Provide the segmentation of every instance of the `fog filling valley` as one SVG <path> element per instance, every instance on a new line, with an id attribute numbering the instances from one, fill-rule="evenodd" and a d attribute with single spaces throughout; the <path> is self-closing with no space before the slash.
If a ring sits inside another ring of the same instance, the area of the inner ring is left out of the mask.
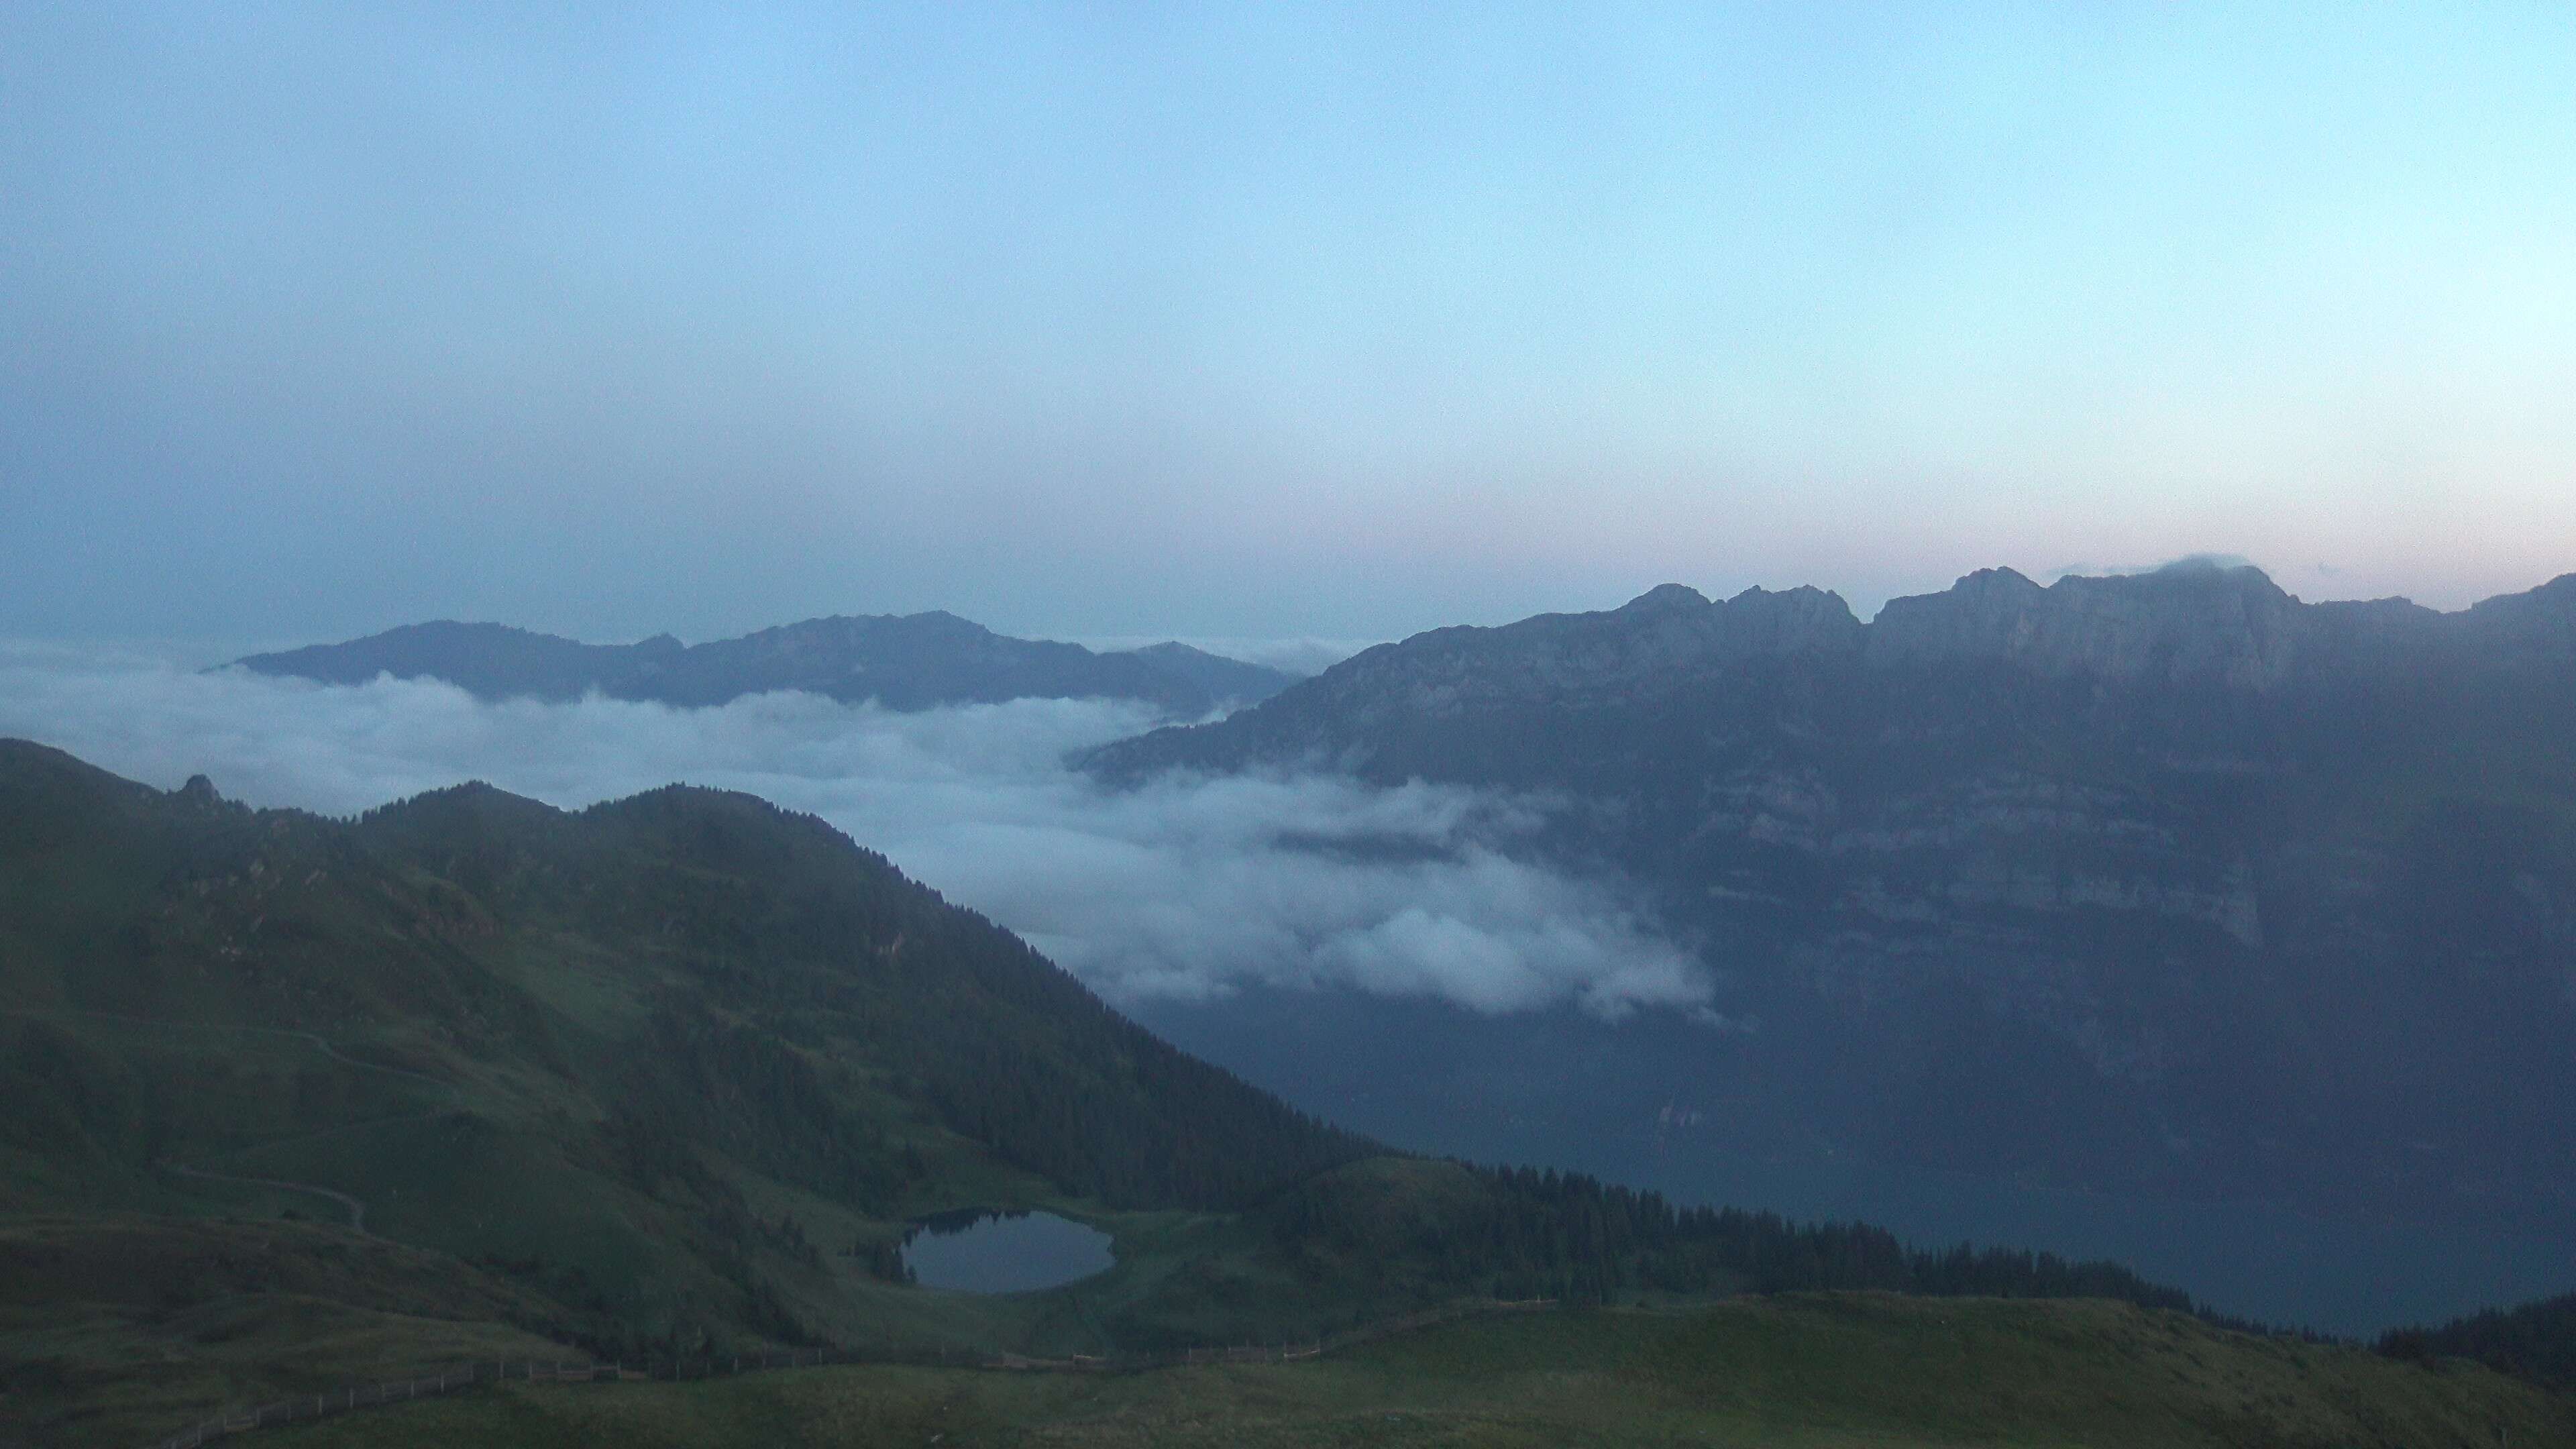
<path id="1" fill-rule="evenodd" d="M 1188 1046 L 1226 1058 L 1210 1031 L 1259 1032 L 1258 1018 L 1196 1009 L 1255 989 L 1351 988 L 1377 998 L 1456 1004 L 1505 1029 L 1534 1011 L 1579 1010 L 1596 1019 L 1706 1032 L 1708 1051 L 1726 1051 L 1720 970 L 1667 933 L 1623 881 L 1576 877 L 1530 858 L 1551 801 L 1420 784 L 1390 789 L 1326 775 L 1164 776 L 1136 789 L 1109 788 L 1066 766 L 1067 755 L 1158 724 L 1149 706 L 1042 698 L 904 714 L 783 692 L 695 710 L 608 699 L 486 702 L 444 682 L 390 679 L 339 687 L 230 669 L 200 672 L 150 652 L 0 643 L 0 736 L 26 737 L 161 789 L 203 772 L 230 799 L 341 816 L 472 779 L 571 809 L 676 782 L 743 791 L 823 818 L 916 878 L 1018 933 L 1111 1001 Z M 2201 1292 L 2230 1311 L 2360 1333 L 2552 1292 L 2563 1245 L 2480 1228 L 2325 1222 L 2267 1204 L 2136 1201 L 1831 1156 L 1807 1163 L 1641 1145 L 1639 1122 L 1586 1117 L 1561 1131 L 1506 1136 L 1447 1096 L 1362 1103 L 1239 1060 L 1237 1068 L 1340 1121 L 1414 1145 L 1589 1170 L 1696 1201 L 1754 1204 L 1804 1217 L 1876 1220 L 1920 1241 L 1993 1240 L 2118 1259 Z M 1511 1050 L 1507 1033 L 1454 1035 L 1445 1050 Z"/>
<path id="2" fill-rule="evenodd" d="M 1659 1007 L 1705 1014 L 1714 993 L 1709 975 L 1612 884 L 1574 879 L 1510 852 L 1543 820 L 1546 803 L 1417 784 L 1388 790 L 1321 775 L 1163 779 L 1132 790 L 1105 788 L 1065 766 L 1067 753 L 1151 728 L 1152 711 L 1126 702 L 1033 700 L 902 714 L 800 694 L 768 694 L 700 710 L 612 700 L 483 702 L 444 682 L 390 680 L 342 688 L 226 670 L 201 673 L 136 656 L 19 645 L 0 654 L 0 733 L 55 746 L 110 771 L 166 789 L 202 772 L 230 799 L 344 815 L 471 779 L 571 809 L 676 782 L 739 790 L 822 817 L 916 878 L 1015 931 L 1115 1003 L 1218 998 L 1246 985 L 1347 986 L 1380 995 L 1437 998 L 1489 1013 L 1572 1003 L 1605 1019 Z"/>

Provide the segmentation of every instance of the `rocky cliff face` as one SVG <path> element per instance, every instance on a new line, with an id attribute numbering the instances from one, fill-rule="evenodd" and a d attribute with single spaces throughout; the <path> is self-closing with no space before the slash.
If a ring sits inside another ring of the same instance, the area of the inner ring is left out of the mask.
<path id="1" fill-rule="evenodd" d="M 1837 595 L 1805 587 L 1778 594 L 1756 589 L 1716 604 L 1685 586 L 1668 583 L 1608 613 L 1543 615 L 1498 629 L 1450 628 L 1372 649 L 1326 672 L 1309 698 L 1376 719 L 1395 714 L 1451 714 L 1510 701 L 1596 694 L 1659 696 L 1699 675 L 1751 657 L 1809 652 L 1850 654 L 1860 647 L 1864 628 Z"/>
<path id="2" fill-rule="evenodd" d="M 2011 570 L 1985 570 L 1968 576 L 1946 593 L 1893 600 L 1870 628 L 1870 649 L 1881 660 L 2002 659 L 2046 672 L 2118 679 L 2218 680 L 2244 688 L 2276 687 L 2300 660 L 2300 605 L 2254 568 L 2193 567 L 2142 576 L 2110 578 L 2068 577 L 2046 590 Z"/>
<path id="3" fill-rule="evenodd" d="M 2453 615 L 2398 602 L 2305 605 L 2250 568 L 2037 583 L 2005 570 L 1981 571 L 1941 594 L 1897 600 L 1864 626 L 1830 594 L 1751 592 L 1720 604 L 1669 585 L 1614 611 L 1436 632 L 1375 650 L 1216 726 L 1160 731 L 1098 752 L 1105 776 L 1288 763 L 1520 791 L 1565 803 L 1543 848 L 1582 868 L 1616 867 L 1647 884 L 1676 934 L 1697 942 L 1722 981 L 1724 1014 L 1767 1022 L 1762 1041 L 1730 1047 L 1784 1084 L 1825 1063 L 1850 1079 L 1840 1108 L 1800 1090 L 1760 1110 L 1821 1115 L 1812 1130 L 1957 1165 L 2188 1191 L 2255 1191 L 2406 1210 L 2576 1215 L 2576 1108 L 2507 1105 L 2567 1086 L 2576 1014 L 2576 577 Z M 2085 1104 L 2014 1128 L 2003 1122 L 2038 1102 Z"/>

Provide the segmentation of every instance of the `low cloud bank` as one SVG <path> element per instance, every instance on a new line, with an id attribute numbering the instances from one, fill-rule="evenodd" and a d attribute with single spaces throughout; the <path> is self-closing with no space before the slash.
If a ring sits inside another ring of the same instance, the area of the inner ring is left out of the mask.
<path id="1" fill-rule="evenodd" d="M 822 816 L 950 897 L 1009 926 L 1113 1000 L 1219 997 L 1245 984 L 1347 986 L 1383 995 L 1440 997 L 1486 1013 L 1570 1003 L 1613 1019 L 1643 1007 L 1705 1011 L 1712 993 L 1706 971 L 1610 887 L 1565 876 L 1512 854 L 1545 817 L 1542 804 L 1442 787 L 1373 788 L 1341 777 L 1268 775 L 1166 779 L 1129 791 L 1104 790 L 1061 764 L 1067 752 L 1149 728 L 1149 712 L 1114 702 L 1034 700 L 899 715 L 795 693 L 759 696 L 700 711 L 621 701 L 483 703 L 446 684 L 385 679 L 351 688 L 225 672 L 199 675 L 145 659 L 20 646 L 0 650 L 0 733 L 58 746 L 112 771 L 166 788 L 202 771 L 232 798 L 341 815 L 470 778 L 571 808 L 680 780 L 748 792 Z"/>
<path id="2" fill-rule="evenodd" d="M 2069 576 L 2090 577 L 2117 577 L 2167 573 L 2226 571 L 2256 566 L 2250 558 L 2240 554 L 2217 552 L 2196 552 L 2153 564 L 2101 565 L 2086 563 L 2069 564 L 2049 571 L 2046 576 L 2053 582 Z"/>

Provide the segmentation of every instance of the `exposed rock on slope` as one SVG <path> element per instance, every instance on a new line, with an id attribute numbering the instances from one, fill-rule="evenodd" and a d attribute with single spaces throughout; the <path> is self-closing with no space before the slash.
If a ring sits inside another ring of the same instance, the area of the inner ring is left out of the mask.
<path id="1" fill-rule="evenodd" d="M 1721 970 L 1720 1012 L 1764 1029 L 1695 1060 L 1638 1070 L 1688 1073 L 1746 1117 L 1959 1166 L 2164 1190 L 2290 1194 L 2324 1205 L 2576 1220 L 2576 1100 L 2566 1089 L 2576 1024 L 2576 577 L 2450 615 L 2399 602 L 2304 605 L 2252 568 L 2190 567 L 2141 576 L 2065 579 L 2046 589 L 2006 569 L 1978 572 L 1942 594 L 1897 600 L 1864 626 L 1830 593 L 1752 591 L 1719 604 L 1668 584 L 1617 610 L 1430 633 L 1372 650 L 1217 725 L 1163 730 L 1098 750 L 1089 764 L 1104 776 L 1300 765 L 1520 791 L 1567 803 L 1540 847 L 1580 866 L 1615 865 L 1652 887 L 1670 925 Z"/>

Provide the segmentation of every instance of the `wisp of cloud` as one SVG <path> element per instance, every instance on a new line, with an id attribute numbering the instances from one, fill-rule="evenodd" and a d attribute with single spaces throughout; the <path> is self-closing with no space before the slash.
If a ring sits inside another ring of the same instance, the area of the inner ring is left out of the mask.
<path id="1" fill-rule="evenodd" d="M 696 711 L 616 700 L 482 702 L 445 683 L 389 679 L 347 688 L 54 649 L 0 650 L 0 733 L 58 746 L 109 770 L 166 788 L 202 771 L 234 799 L 341 815 L 471 778 L 570 808 L 678 781 L 746 791 L 821 816 L 943 893 L 1015 930 L 1112 1000 L 1219 997 L 1247 984 L 1354 988 L 1383 995 L 1436 997 L 1489 1013 L 1570 1004 L 1611 1019 L 1648 1007 L 1704 1011 L 1713 994 L 1709 974 L 1614 883 L 1573 878 L 1514 851 L 1545 820 L 1545 803 L 1420 783 L 1389 789 L 1325 775 L 1172 776 L 1134 789 L 1107 789 L 1064 765 L 1067 752 L 1134 733 L 1156 722 L 1141 706 L 1107 701 L 1028 700 L 905 714 L 780 693 Z"/>

